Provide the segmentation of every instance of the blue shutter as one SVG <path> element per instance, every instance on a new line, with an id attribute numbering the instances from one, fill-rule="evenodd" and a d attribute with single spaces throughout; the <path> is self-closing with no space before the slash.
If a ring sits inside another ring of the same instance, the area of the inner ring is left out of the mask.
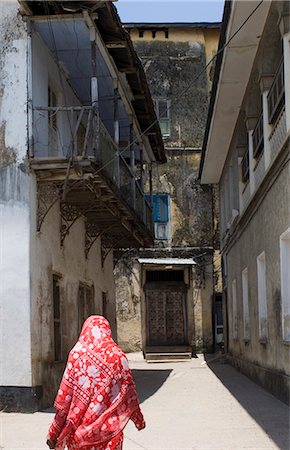
<path id="1" fill-rule="evenodd" d="M 169 195 L 167 194 L 154 194 L 153 199 L 154 219 L 155 222 L 160 222 L 164 223 L 168 222 L 169 218 Z"/>
<path id="2" fill-rule="evenodd" d="M 153 204 L 154 222 L 167 223 L 169 220 L 169 194 L 153 194 Z M 150 203 L 150 194 L 146 194 L 145 196 Z"/>

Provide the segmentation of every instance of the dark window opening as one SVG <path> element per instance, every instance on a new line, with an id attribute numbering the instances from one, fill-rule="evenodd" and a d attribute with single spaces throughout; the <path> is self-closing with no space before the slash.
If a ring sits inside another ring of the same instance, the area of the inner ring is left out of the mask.
<path id="1" fill-rule="evenodd" d="M 109 318 L 106 316 L 108 315 L 107 306 L 107 294 L 106 292 L 102 292 L 102 314 L 105 318 Z"/>
<path id="2" fill-rule="evenodd" d="M 53 276 L 53 311 L 54 333 L 54 358 L 55 362 L 61 361 L 62 348 L 61 343 L 61 316 L 60 293 L 60 289 L 59 284 L 60 278 L 57 276 Z"/>
<path id="3" fill-rule="evenodd" d="M 163 137 L 170 137 L 171 131 L 171 123 L 170 112 L 171 104 L 170 100 L 164 99 L 155 99 L 155 109 L 157 117 L 158 118 L 161 131 Z"/>
<path id="4" fill-rule="evenodd" d="M 93 314 L 93 306 L 94 292 L 93 287 L 92 287 L 82 284 L 79 285 L 78 302 L 78 330 L 80 331 L 84 322 L 89 316 Z"/>
<path id="5" fill-rule="evenodd" d="M 174 281 L 183 282 L 184 280 L 184 274 L 183 270 L 157 270 L 155 271 L 146 271 L 146 281 L 149 282 L 160 281 L 167 282 Z"/>

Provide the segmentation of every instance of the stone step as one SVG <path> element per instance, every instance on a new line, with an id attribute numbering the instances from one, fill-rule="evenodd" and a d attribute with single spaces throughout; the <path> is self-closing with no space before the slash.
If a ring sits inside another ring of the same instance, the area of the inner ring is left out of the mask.
<path id="1" fill-rule="evenodd" d="M 145 354 L 145 358 L 147 362 L 178 362 L 188 360 L 190 360 L 192 356 L 192 352 L 178 352 L 174 353 L 172 352 L 168 353 L 164 353 L 158 352 L 150 353 L 146 352 Z"/>

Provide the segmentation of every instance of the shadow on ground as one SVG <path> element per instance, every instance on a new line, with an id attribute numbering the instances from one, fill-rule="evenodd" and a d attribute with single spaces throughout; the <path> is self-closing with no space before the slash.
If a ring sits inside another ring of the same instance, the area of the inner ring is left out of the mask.
<path id="1" fill-rule="evenodd" d="M 222 358 L 211 360 L 213 355 L 204 355 L 208 366 L 246 411 L 251 415 L 258 425 L 262 428 L 281 450 L 290 450 L 290 434 L 289 427 L 290 411 L 286 404 L 283 403 L 234 368 Z M 285 436 L 285 429 L 289 431 Z"/>
<path id="2" fill-rule="evenodd" d="M 132 373 L 136 386 L 140 403 L 142 403 L 156 393 L 166 381 L 172 371 L 173 370 L 141 370 L 133 369 Z"/>
<path id="3" fill-rule="evenodd" d="M 131 370 L 136 386 L 138 394 L 139 402 L 141 403 L 156 393 L 166 381 L 172 371 L 173 370 L 140 370 L 135 369 Z M 39 412 L 48 413 L 55 413 L 55 409 L 52 407 Z"/>

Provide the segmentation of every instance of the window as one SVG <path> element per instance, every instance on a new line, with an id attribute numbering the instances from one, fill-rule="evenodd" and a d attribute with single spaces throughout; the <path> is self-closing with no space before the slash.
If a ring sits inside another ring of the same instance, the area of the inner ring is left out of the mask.
<path id="1" fill-rule="evenodd" d="M 238 338 L 238 326 L 237 307 L 237 285 L 236 280 L 233 280 L 232 285 L 232 318 L 233 334 L 233 338 L 236 339 Z"/>
<path id="2" fill-rule="evenodd" d="M 60 293 L 60 286 L 59 288 L 60 277 L 53 275 L 53 310 L 54 332 L 54 358 L 55 362 L 61 361 L 62 350 L 61 345 L 61 316 Z"/>
<path id="3" fill-rule="evenodd" d="M 108 299 L 107 298 L 107 294 L 106 292 L 102 292 L 102 315 L 106 318 L 108 318 L 108 310 L 107 305 L 108 307 L 107 303 Z"/>
<path id="4" fill-rule="evenodd" d="M 281 283 L 281 303 L 282 325 L 282 337 L 284 341 L 290 342 L 290 227 L 286 232 L 281 235 L 280 240 L 280 249 Z"/>
<path id="5" fill-rule="evenodd" d="M 223 341 L 223 310 L 222 295 L 216 293 L 215 298 L 215 336 L 216 344 L 221 344 Z"/>
<path id="6" fill-rule="evenodd" d="M 58 139 L 57 118 L 57 114 L 56 110 L 48 110 L 48 144 L 49 148 L 53 155 L 57 151 L 58 143 Z M 56 108 L 57 106 L 57 96 L 50 86 L 48 88 L 48 107 L 51 108 Z"/>
<path id="7" fill-rule="evenodd" d="M 155 102 L 155 107 L 157 118 L 158 118 L 161 131 L 163 137 L 169 137 L 171 132 L 170 113 L 170 102 L 169 100 L 161 99 L 156 99 Z"/>
<path id="8" fill-rule="evenodd" d="M 258 119 L 252 135 L 253 143 L 253 157 L 258 160 L 260 156 L 263 152 L 264 148 L 264 138 L 263 117 L 263 112 L 261 112 Z"/>
<path id="9" fill-rule="evenodd" d="M 157 222 L 164 223 L 169 221 L 169 194 L 155 194 L 154 193 L 153 198 L 153 199 L 154 221 Z"/>
<path id="10" fill-rule="evenodd" d="M 242 273 L 242 287 L 243 307 L 243 321 L 244 339 L 249 341 L 250 337 L 250 332 L 249 311 L 249 297 L 248 292 L 249 294 L 248 277 L 248 270 L 249 269 L 245 268 Z"/>
<path id="11" fill-rule="evenodd" d="M 281 110 L 285 104 L 285 92 L 284 69 L 284 59 L 282 58 L 279 65 L 277 70 L 272 84 L 269 91 L 268 98 L 269 123 L 270 124 L 274 124 L 279 115 Z"/>
<path id="12" fill-rule="evenodd" d="M 153 208 L 155 228 L 155 238 L 159 240 L 170 240 L 170 218 L 169 214 L 170 200 L 170 194 L 153 194 Z M 150 196 L 146 196 L 149 198 L 150 200 Z"/>
<path id="13" fill-rule="evenodd" d="M 93 306 L 94 292 L 93 287 L 85 285 L 86 284 L 80 284 L 79 286 L 78 301 L 78 330 L 80 331 L 84 322 L 93 312 Z"/>
<path id="14" fill-rule="evenodd" d="M 267 320 L 267 307 L 266 284 L 266 272 L 265 251 L 258 256 L 257 261 L 257 267 L 258 289 L 258 299 L 259 333 L 259 340 L 263 341 L 267 340 L 268 332 L 267 327 L 268 329 Z"/>
<path id="15" fill-rule="evenodd" d="M 241 164 L 242 178 L 243 183 L 246 184 L 249 180 L 249 151 L 247 150 L 243 157 Z"/>

